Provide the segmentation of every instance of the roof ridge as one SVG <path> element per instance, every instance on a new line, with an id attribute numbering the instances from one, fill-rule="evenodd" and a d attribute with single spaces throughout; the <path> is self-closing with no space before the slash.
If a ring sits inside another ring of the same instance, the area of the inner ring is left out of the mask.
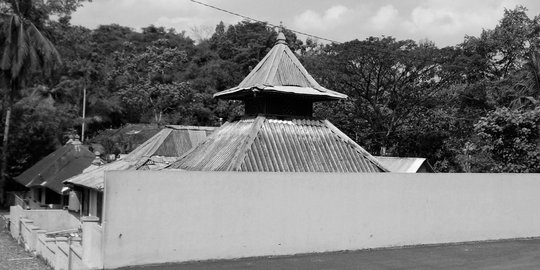
<path id="1" fill-rule="evenodd" d="M 234 171 L 238 171 L 244 160 L 248 150 L 250 149 L 258 135 L 260 131 L 262 126 L 266 120 L 266 116 L 259 115 L 256 117 L 250 132 L 247 137 L 244 144 L 241 148 L 237 155 L 233 157 L 234 163 L 230 165 L 230 169 Z"/>
<path id="2" fill-rule="evenodd" d="M 272 48 L 263 58 L 262 60 L 258 62 L 258 63 L 242 81 L 236 86 L 232 88 L 224 90 L 223 92 L 225 92 L 235 88 L 242 88 L 242 85 L 245 83 L 250 82 L 248 81 L 252 79 L 251 78 L 257 75 L 258 70 L 260 70 L 265 64 L 273 53 Z M 216 93 L 216 94 L 220 93 L 220 92 Z"/>
<path id="3" fill-rule="evenodd" d="M 329 129 L 337 135 L 346 142 L 347 142 L 353 145 L 355 149 L 370 161 L 385 172 L 391 172 L 385 167 L 375 158 L 367 151 L 350 138 L 340 130 L 336 127 L 329 121 L 326 119 L 323 121 Z"/>
<path id="4" fill-rule="evenodd" d="M 165 125 L 166 128 L 177 130 L 213 130 L 217 128 L 218 127 L 206 126 L 201 126 L 183 125 Z"/>
<path id="5" fill-rule="evenodd" d="M 267 81 L 271 78 L 273 79 L 276 75 L 277 70 L 279 65 L 276 65 L 275 63 L 276 59 L 281 59 L 281 57 L 278 58 L 278 54 L 280 57 L 282 53 L 283 55 L 283 49 L 279 50 L 275 50 L 271 59 L 270 65 L 271 63 L 271 69 L 269 69 L 264 79 L 263 80 L 263 84 L 265 84 L 269 82 Z M 275 45 L 278 46 L 280 45 Z"/>

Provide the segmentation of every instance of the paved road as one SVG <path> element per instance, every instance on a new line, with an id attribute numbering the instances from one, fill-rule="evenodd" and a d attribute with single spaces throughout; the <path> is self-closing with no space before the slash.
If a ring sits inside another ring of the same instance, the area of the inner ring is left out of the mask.
<path id="1" fill-rule="evenodd" d="M 520 240 L 474 243 L 455 245 L 417 247 L 394 249 L 346 252 L 273 258 L 259 258 L 230 261 L 220 261 L 139 267 L 123 268 L 133 270 L 186 270 L 241 269 L 288 269 L 315 270 L 352 269 L 356 270 L 403 269 L 427 270 L 436 269 L 483 269 L 498 270 L 521 269 L 540 269 L 540 238 L 530 240 Z"/>
<path id="2" fill-rule="evenodd" d="M 2 218 L 0 218 L 0 270 L 41 270 L 50 269 L 43 261 L 33 256 L 29 253 L 25 251 L 23 247 L 18 244 L 4 228 L 4 223 Z M 0 216 L 8 213 L 0 212 Z"/>

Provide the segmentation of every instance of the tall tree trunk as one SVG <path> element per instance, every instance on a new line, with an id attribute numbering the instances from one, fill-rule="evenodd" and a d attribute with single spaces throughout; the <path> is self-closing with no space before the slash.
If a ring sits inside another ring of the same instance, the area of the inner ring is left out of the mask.
<path id="1" fill-rule="evenodd" d="M 4 205 L 6 200 L 5 197 L 5 187 L 7 172 L 7 166 L 8 144 L 9 134 L 10 122 L 12 106 L 12 95 L 7 90 L 5 101 L 6 114 L 5 117 L 5 125 L 3 137 L 3 141 L 1 158 L 0 177 L 0 206 Z"/>

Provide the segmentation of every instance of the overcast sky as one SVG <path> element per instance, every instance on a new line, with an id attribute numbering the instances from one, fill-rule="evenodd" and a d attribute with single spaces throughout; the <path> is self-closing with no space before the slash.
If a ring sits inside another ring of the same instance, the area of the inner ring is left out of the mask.
<path id="1" fill-rule="evenodd" d="M 399 39 L 411 39 L 415 40 L 428 39 L 433 41 L 439 46 L 455 45 L 463 41 L 465 35 L 478 35 L 483 29 L 492 29 L 502 17 L 504 8 L 512 9 L 517 5 L 522 5 L 528 8 L 530 18 L 540 14 L 540 0 L 361 0 L 268 0 L 264 1 L 254 0 L 199 0 L 203 2 L 273 24 L 279 24 L 281 20 L 285 27 L 338 41 L 347 41 L 355 39 L 363 39 L 370 36 L 393 36 Z M 101 24 L 115 23 L 137 29 L 153 24 L 186 32 L 192 36 L 192 29 L 214 29 L 219 20 L 231 25 L 243 19 L 193 3 L 188 0 L 93 0 L 93 2 L 87 3 L 73 15 L 72 23 L 94 28 Z"/>

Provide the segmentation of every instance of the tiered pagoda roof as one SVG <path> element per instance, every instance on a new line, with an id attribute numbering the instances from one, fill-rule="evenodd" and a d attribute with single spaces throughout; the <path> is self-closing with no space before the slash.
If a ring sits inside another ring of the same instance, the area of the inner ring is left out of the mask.
<path id="1" fill-rule="evenodd" d="M 346 95 L 327 89 L 319 85 L 307 71 L 286 44 L 284 35 L 279 33 L 277 42 L 273 48 L 238 86 L 215 94 L 216 98 L 241 100 L 245 102 L 246 115 L 243 119 L 225 124 L 217 130 L 202 143 L 188 152 L 168 168 L 201 171 L 323 172 L 387 172 L 386 168 L 361 147 L 328 121 L 311 117 L 313 102 L 346 99 Z"/>
<path id="2" fill-rule="evenodd" d="M 316 100 L 318 101 L 327 100 L 347 99 L 347 95 L 327 89 L 318 84 L 312 76 L 307 71 L 287 45 L 283 33 L 279 33 L 276 44 L 271 50 L 238 86 L 216 93 L 214 97 L 225 99 L 238 99 L 242 100 L 257 94 L 267 94 L 272 93 L 277 94 L 298 95 L 305 99 Z"/>

